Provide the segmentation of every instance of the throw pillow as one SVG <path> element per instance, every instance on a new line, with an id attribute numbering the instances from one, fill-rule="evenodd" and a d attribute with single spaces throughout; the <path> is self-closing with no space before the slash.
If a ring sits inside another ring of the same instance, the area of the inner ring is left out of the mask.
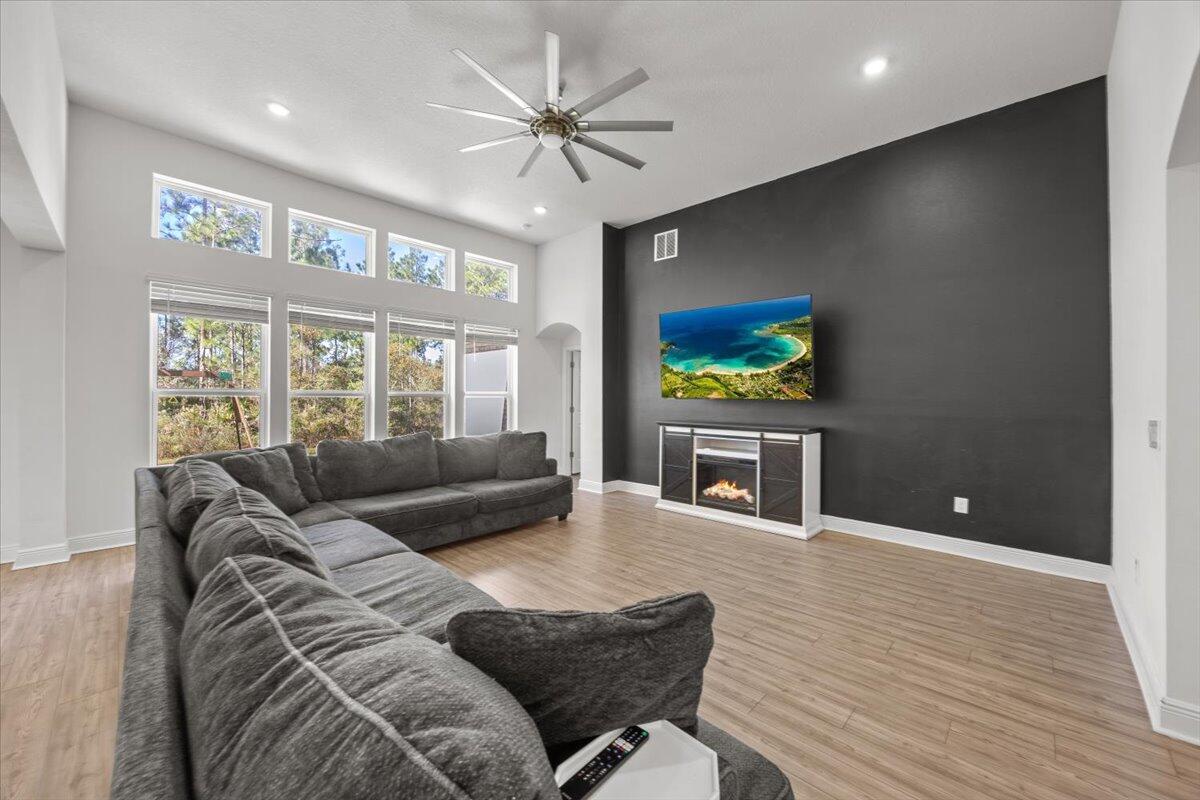
<path id="1" fill-rule="evenodd" d="M 309 503 L 297 480 L 291 458 L 287 452 L 281 449 L 268 449 L 225 457 L 221 463 L 228 473 L 243 485 L 262 494 L 285 514 L 290 515 L 309 507 Z"/>
<path id="2" fill-rule="evenodd" d="M 433 438 L 429 432 L 422 432 L 376 441 L 326 440 L 318 443 L 317 476 L 321 490 L 327 500 L 348 499 L 408 490 L 437 485 L 439 481 L 438 460 Z"/>
<path id="3" fill-rule="evenodd" d="M 329 579 L 328 572 L 296 525 L 266 498 L 254 490 L 239 486 L 228 490 L 210 503 L 193 527 L 185 555 L 185 564 L 194 586 L 199 584 L 209 572 L 226 557 L 245 554 L 260 555 L 280 560 L 321 578 Z"/>
<path id="4" fill-rule="evenodd" d="M 497 478 L 504 480 L 521 480 L 545 476 L 546 448 L 546 434 L 542 432 L 525 433 L 518 431 L 506 431 L 499 434 L 498 443 L 498 451 Z"/>
<path id="5" fill-rule="evenodd" d="M 476 609 L 458 613 L 447 622 L 447 639 L 452 651 L 474 664 L 513 694 L 534 720 L 547 747 L 584 739 L 632 724 L 665 719 L 694 734 L 704 671 L 713 643 L 714 607 L 705 594 L 697 592 L 649 600 L 613 612 L 543 611 L 516 609 Z"/>
<path id="6" fill-rule="evenodd" d="M 315 800 L 419 798 L 425 800 L 557 800 L 560 796 L 535 726 L 514 698 L 481 672 L 432 640 L 411 632 L 335 587 L 278 561 L 240 555 L 221 562 L 200 585 L 186 619 L 180 642 L 180 666 L 193 783 L 198 800 L 221 798 L 305 798 Z"/>
<path id="7" fill-rule="evenodd" d="M 440 481 L 443 485 L 483 480 L 496 478 L 498 453 L 497 448 L 498 434 L 459 437 L 450 439 L 439 439 L 435 442 L 439 465 Z"/>
<path id="8" fill-rule="evenodd" d="M 164 475 L 163 484 L 167 498 L 167 515 L 169 527 L 182 544 L 186 544 L 189 535 L 197 519 L 213 499 L 225 491 L 239 484 L 218 464 L 199 459 L 190 459 L 178 463 L 169 468 Z"/>
<path id="9" fill-rule="evenodd" d="M 197 459 L 210 461 L 219 464 L 227 457 L 271 450 L 280 450 L 286 452 L 291 460 L 295 477 L 309 503 L 312 504 L 320 502 L 324 499 L 318 486 L 310 456 L 304 443 L 300 442 L 292 442 L 264 448 L 257 448 L 217 451 L 181 458 L 176 463 Z"/>

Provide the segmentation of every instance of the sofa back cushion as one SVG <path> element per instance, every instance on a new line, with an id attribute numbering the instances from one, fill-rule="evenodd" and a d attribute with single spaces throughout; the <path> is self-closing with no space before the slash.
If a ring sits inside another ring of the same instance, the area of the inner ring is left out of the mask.
<path id="1" fill-rule="evenodd" d="M 498 457 L 498 434 L 491 434 L 480 436 L 468 436 L 449 439 L 440 439 L 436 441 L 436 446 L 441 482 L 444 485 L 489 479 L 497 477 Z"/>
<path id="2" fill-rule="evenodd" d="M 322 493 L 327 500 L 347 499 L 407 490 L 437 485 L 439 481 L 438 460 L 433 438 L 427 431 L 376 441 L 326 440 L 318 444 L 318 480 Z"/>
<path id="3" fill-rule="evenodd" d="M 506 431 L 498 434 L 498 461 L 496 478 L 503 480 L 522 480 L 546 476 L 546 432 L 536 432 Z"/>
<path id="4" fill-rule="evenodd" d="M 244 487 L 236 487 L 227 491 L 210 503 L 193 528 L 185 554 L 185 563 L 193 586 L 198 585 L 208 573 L 226 557 L 245 554 L 259 555 L 284 561 L 318 577 L 328 579 L 329 573 L 295 523 L 259 493 Z"/>
<path id="5" fill-rule="evenodd" d="M 288 515 L 298 513 L 310 505 L 297 480 L 292 460 L 286 451 L 276 448 L 241 453 L 223 458 L 221 464 L 239 483 L 262 494 L 281 511 Z"/>
<path id="6" fill-rule="evenodd" d="M 212 500 L 227 490 L 238 486 L 237 482 L 218 464 L 203 459 L 189 459 L 180 462 L 169 468 L 164 477 L 163 484 L 167 499 L 167 518 L 171 530 L 181 543 L 186 545 L 190 533 L 196 521 Z"/>
<path id="7" fill-rule="evenodd" d="M 198 798 L 307 798 L 311 800 L 420 798 L 424 800 L 556 800 L 560 797 L 535 726 L 510 694 L 447 649 L 374 612 L 333 585 L 280 562 L 250 555 L 225 559 L 201 584 L 185 623 L 180 652 L 193 781 Z"/>
<path id="8" fill-rule="evenodd" d="M 462 611 L 448 621 L 445 632 L 451 649 L 507 688 L 533 718 L 547 746 L 576 742 L 640 722 L 665 719 L 694 734 L 704 670 L 713 645 L 714 606 L 704 593 L 694 592 L 649 600 L 613 612 L 547 611 L 499 608 Z"/>
<path id="9" fill-rule="evenodd" d="M 251 448 L 236 450 L 215 451 L 182 458 L 176 463 L 181 463 L 188 460 L 205 460 L 220 464 L 228 457 L 272 450 L 281 450 L 287 454 L 292 463 L 294 475 L 309 503 L 321 502 L 323 498 L 316 479 L 315 468 L 303 442 L 292 442 L 264 448 Z"/>

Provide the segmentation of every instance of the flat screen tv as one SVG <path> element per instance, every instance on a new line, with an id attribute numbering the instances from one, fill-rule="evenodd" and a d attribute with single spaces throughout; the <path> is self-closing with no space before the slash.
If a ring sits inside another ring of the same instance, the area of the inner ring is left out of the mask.
<path id="1" fill-rule="evenodd" d="M 767 300 L 660 313 L 661 394 L 665 398 L 688 399 L 746 399 L 811 400 L 814 396 L 814 374 L 811 294 Z"/>

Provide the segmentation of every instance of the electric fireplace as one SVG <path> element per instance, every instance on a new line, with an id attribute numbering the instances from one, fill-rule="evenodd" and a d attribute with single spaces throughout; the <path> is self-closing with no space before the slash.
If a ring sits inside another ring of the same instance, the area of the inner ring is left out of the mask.
<path id="1" fill-rule="evenodd" d="M 739 457 L 707 454 L 698 452 L 696 456 L 696 504 L 724 510 L 753 515 L 757 514 L 758 462 L 756 457 Z"/>

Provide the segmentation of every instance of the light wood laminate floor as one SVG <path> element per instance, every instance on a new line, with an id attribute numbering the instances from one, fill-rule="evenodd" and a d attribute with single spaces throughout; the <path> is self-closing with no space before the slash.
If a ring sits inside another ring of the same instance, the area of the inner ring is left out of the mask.
<path id="1" fill-rule="evenodd" d="M 1200 750 L 1151 732 L 1138 686 L 1104 587 L 830 532 L 806 542 L 654 510 L 652 499 L 625 494 L 579 495 L 568 523 L 547 522 L 438 549 L 430 555 L 509 606 L 609 609 L 648 597 L 692 589 L 706 590 L 717 607 L 715 647 L 707 673 L 701 714 L 759 748 L 790 774 L 797 798 L 895 798 L 955 800 L 1200 798 Z M 0 574 L 0 798 L 104 798 L 108 792 L 133 560 L 131 547 L 75 556 L 70 563 Z"/>

